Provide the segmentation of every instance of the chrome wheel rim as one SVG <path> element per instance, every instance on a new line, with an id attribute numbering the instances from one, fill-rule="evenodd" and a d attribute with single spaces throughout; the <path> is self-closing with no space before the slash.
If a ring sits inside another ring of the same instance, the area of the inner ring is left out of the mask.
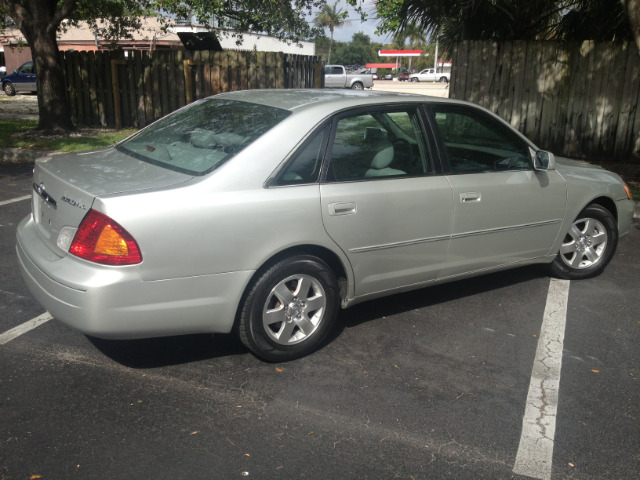
<path id="1" fill-rule="evenodd" d="M 608 234 L 604 225 L 598 220 L 591 218 L 583 218 L 575 221 L 566 236 L 560 250 L 560 256 L 565 265 L 573 269 L 579 270 L 589 268 L 595 265 L 602 259 L 607 247 L 608 239 Z"/>
<path id="2" fill-rule="evenodd" d="M 320 282 L 311 276 L 301 274 L 288 277 L 280 282 L 270 291 L 265 303 L 262 316 L 264 329 L 270 339 L 281 345 L 294 345 L 307 339 L 317 331 L 323 319 L 326 309 L 327 300 L 325 291 Z"/>

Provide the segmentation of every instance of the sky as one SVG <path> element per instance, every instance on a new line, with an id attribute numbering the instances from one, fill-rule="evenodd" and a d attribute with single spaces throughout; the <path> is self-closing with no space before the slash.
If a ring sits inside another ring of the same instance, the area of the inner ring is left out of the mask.
<path id="1" fill-rule="evenodd" d="M 390 35 L 379 36 L 375 32 L 378 21 L 374 19 L 369 19 L 365 22 L 361 21 L 360 14 L 356 12 L 353 8 L 344 1 L 338 0 L 338 8 L 349 11 L 348 19 L 351 25 L 345 25 L 334 30 L 334 40 L 344 42 L 350 42 L 355 33 L 362 32 L 370 37 L 372 42 L 388 43 L 393 42 Z M 373 0 L 366 0 L 363 2 L 365 12 L 369 13 L 369 17 L 376 17 L 375 8 Z M 332 5 L 336 0 L 327 0 L 328 5 Z M 330 32 L 325 28 L 327 37 Z"/>

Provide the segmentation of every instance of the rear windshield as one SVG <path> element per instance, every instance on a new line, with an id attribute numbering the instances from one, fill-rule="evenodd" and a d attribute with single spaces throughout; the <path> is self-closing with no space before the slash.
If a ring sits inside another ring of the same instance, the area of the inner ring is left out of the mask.
<path id="1" fill-rule="evenodd" d="M 212 98 L 199 101 L 164 118 L 118 145 L 118 150 L 142 160 L 173 170 L 192 175 L 204 175 L 217 168 L 289 115 L 288 111 L 266 106 L 229 100 Z"/>

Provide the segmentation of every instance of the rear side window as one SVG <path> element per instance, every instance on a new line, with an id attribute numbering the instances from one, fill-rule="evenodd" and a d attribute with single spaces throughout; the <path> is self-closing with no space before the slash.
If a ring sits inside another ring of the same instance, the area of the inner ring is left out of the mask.
<path id="1" fill-rule="evenodd" d="M 328 125 L 312 135 L 294 155 L 280 174 L 274 183 L 276 185 L 293 185 L 314 183 L 318 181 L 321 169 L 326 138 L 329 134 L 330 125 Z"/>
<path id="2" fill-rule="evenodd" d="M 435 169 L 426 147 L 417 109 L 411 108 L 405 110 L 381 110 L 345 116 L 337 120 L 333 140 L 329 146 L 330 162 L 326 180 L 332 182 L 370 180 L 383 178 L 404 177 L 433 174 Z"/>
<path id="3" fill-rule="evenodd" d="M 288 111 L 256 104 L 215 98 L 200 101 L 167 116 L 118 145 L 118 149 L 139 159 L 173 170 L 192 175 L 204 175 L 219 167 L 259 137 L 271 129 L 289 115 Z"/>

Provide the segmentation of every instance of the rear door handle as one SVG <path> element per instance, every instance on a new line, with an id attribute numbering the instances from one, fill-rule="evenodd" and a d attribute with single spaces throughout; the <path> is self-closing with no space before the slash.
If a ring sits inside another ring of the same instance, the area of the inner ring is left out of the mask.
<path id="1" fill-rule="evenodd" d="M 460 203 L 477 203 L 481 202 L 481 193 L 479 192 L 466 192 L 460 194 Z"/>
<path id="2" fill-rule="evenodd" d="M 356 213 L 356 202 L 345 202 L 343 203 L 333 203 L 328 205 L 329 214 L 330 216 L 347 215 Z"/>

